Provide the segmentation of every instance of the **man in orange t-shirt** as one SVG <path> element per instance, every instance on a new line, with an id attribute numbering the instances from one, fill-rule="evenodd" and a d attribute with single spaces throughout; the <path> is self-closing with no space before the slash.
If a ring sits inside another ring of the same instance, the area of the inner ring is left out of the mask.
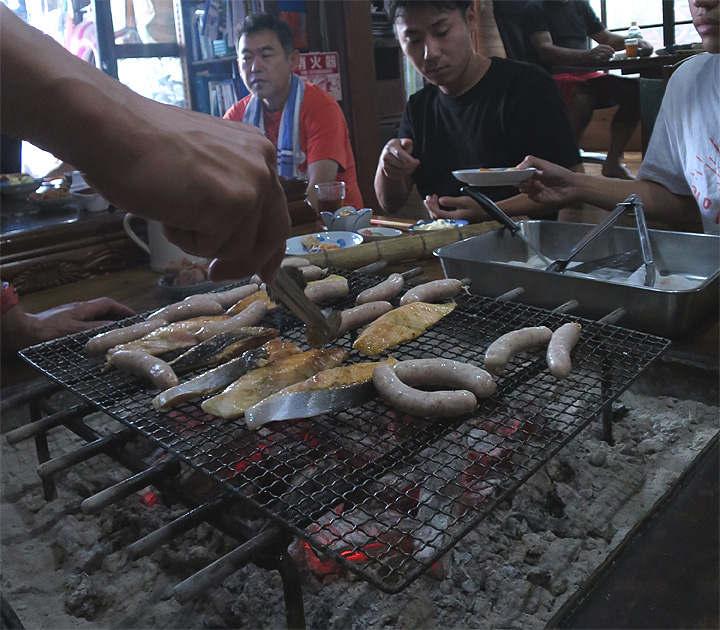
<path id="1" fill-rule="evenodd" d="M 322 182 L 345 181 L 345 204 L 360 209 L 363 203 L 358 186 L 353 155 L 347 126 L 342 111 L 335 100 L 320 88 L 310 83 L 304 83 L 293 71 L 299 59 L 299 53 L 294 47 L 292 32 L 287 24 L 273 15 L 260 13 L 248 16 L 239 29 L 238 52 L 238 63 L 243 80 L 251 94 L 233 105 L 225 114 L 224 119 L 255 124 L 277 147 L 279 174 L 287 178 L 298 177 L 308 180 L 308 200 L 317 208 L 314 185 Z"/>

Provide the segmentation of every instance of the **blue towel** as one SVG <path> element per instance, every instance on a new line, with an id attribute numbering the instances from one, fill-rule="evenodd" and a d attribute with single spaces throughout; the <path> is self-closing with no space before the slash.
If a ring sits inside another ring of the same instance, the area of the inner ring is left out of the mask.
<path id="1" fill-rule="evenodd" d="M 289 97 L 283 109 L 279 130 L 277 148 L 277 163 L 279 175 L 289 179 L 299 177 L 298 167 L 304 157 L 300 148 L 300 140 L 299 125 L 300 111 L 305 89 L 304 83 L 297 75 L 293 74 Z M 252 95 L 243 116 L 243 122 L 251 124 L 257 127 L 265 134 L 262 102 Z"/>

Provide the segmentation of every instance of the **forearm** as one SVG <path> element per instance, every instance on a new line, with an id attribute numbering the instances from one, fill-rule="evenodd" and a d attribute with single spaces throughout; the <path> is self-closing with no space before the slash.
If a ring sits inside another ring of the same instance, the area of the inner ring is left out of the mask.
<path id="1" fill-rule="evenodd" d="M 317 210 L 317 192 L 314 186 L 319 183 L 330 182 L 336 181 L 338 169 L 338 163 L 330 159 L 319 160 L 308 165 L 308 176 L 307 199 L 310 204 Z"/>
<path id="2" fill-rule="evenodd" d="M 498 207 L 504 211 L 509 217 L 521 216 L 525 216 L 536 219 L 546 218 L 554 215 L 560 207 L 560 204 L 555 205 L 551 204 L 541 204 L 533 201 L 526 194 L 522 193 L 501 201 L 497 203 Z"/>
<path id="3" fill-rule="evenodd" d="M 82 169 L 87 164 L 106 163 L 112 159 L 108 154 L 126 153 L 137 145 L 130 136 L 133 129 L 141 129 L 145 100 L 95 67 L 67 52 L 53 40 L 36 29 L 30 28 L 3 6 L 0 21 L 0 72 L 3 103 L 3 130 L 11 135 L 24 138 Z M 114 123 L 107 124 L 107 111 L 113 111 Z"/>
<path id="4" fill-rule="evenodd" d="M 381 168 L 377 169 L 374 183 L 376 195 L 381 206 L 386 212 L 391 213 L 397 212 L 407 201 L 414 184 L 411 177 L 400 179 L 393 179 L 389 178 L 383 173 Z"/>
<path id="5" fill-rule="evenodd" d="M 569 65 L 582 62 L 585 58 L 585 51 L 574 49 L 561 47 L 553 44 L 550 44 L 537 48 L 538 56 L 544 63 L 554 65 Z"/>
<path id="6" fill-rule="evenodd" d="M 690 196 L 676 195 L 660 184 L 649 180 L 628 180 L 610 179 L 577 173 L 572 176 L 571 185 L 572 196 L 576 201 L 583 202 L 602 208 L 610 210 L 633 194 L 637 194 L 642 201 L 645 214 L 652 219 L 660 221 L 673 221 L 691 219 L 697 211 L 697 206 L 694 199 Z"/>

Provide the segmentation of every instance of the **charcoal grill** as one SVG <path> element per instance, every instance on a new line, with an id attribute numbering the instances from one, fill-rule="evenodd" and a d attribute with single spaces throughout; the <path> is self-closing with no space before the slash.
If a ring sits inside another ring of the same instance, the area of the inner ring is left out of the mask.
<path id="1" fill-rule="evenodd" d="M 156 391 L 134 376 L 103 368 L 103 359 L 84 356 L 82 347 L 93 333 L 80 333 L 25 349 L 21 356 L 53 380 L 220 484 L 233 498 L 274 521 L 281 530 L 292 532 L 324 559 L 331 558 L 386 593 L 398 593 L 429 568 L 595 418 L 607 409 L 671 343 L 666 339 L 541 308 L 473 295 L 462 295 L 453 312 L 416 339 L 387 352 L 398 360 L 436 356 L 481 364 L 486 346 L 501 334 L 525 326 L 547 325 L 553 329 L 570 320 L 583 324 L 583 334 L 573 353 L 573 374 L 562 382 L 548 374 L 543 353 L 523 353 L 513 360 L 492 398 L 483 401 L 473 413 L 453 419 L 430 420 L 399 414 L 378 400 L 347 411 L 303 420 L 274 423 L 250 432 L 241 421 L 224 421 L 205 414 L 195 401 L 167 413 L 156 412 L 150 402 Z M 307 349 L 302 324 L 281 308 L 260 324 L 280 328 L 281 336 Z M 349 307 L 358 292 L 376 283 L 379 279 L 343 270 L 350 283 L 350 298 L 334 303 L 335 308 Z M 368 360 L 351 349 L 353 339 L 346 337 L 334 344 L 350 351 L 350 361 Z M 122 321 L 125 326 L 140 318 Z"/>

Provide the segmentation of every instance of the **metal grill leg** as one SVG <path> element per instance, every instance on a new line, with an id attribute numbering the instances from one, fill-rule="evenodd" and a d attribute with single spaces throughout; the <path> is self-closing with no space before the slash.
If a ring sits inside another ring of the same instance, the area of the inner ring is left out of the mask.
<path id="1" fill-rule="evenodd" d="M 34 438 L 38 462 L 40 464 L 47 462 L 50 458 L 46 432 L 36 434 Z M 53 476 L 41 478 L 44 497 L 46 501 L 53 501 L 57 496 L 57 491 Z M 29 403 L 29 411 L 31 423 L 41 419 L 40 400 L 34 400 Z"/>
<path id="2" fill-rule="evenodd" d="M 287 627 L 292 630 L 298 629 L 303 630 L 306 628 L 304 612 L 303 596 L 300 576 L 296 565 L 289 553 L 285 551 L 277 557 L 277 563 L 276 567 L 280 574 L 282 580 L 285 600 Z"/>

